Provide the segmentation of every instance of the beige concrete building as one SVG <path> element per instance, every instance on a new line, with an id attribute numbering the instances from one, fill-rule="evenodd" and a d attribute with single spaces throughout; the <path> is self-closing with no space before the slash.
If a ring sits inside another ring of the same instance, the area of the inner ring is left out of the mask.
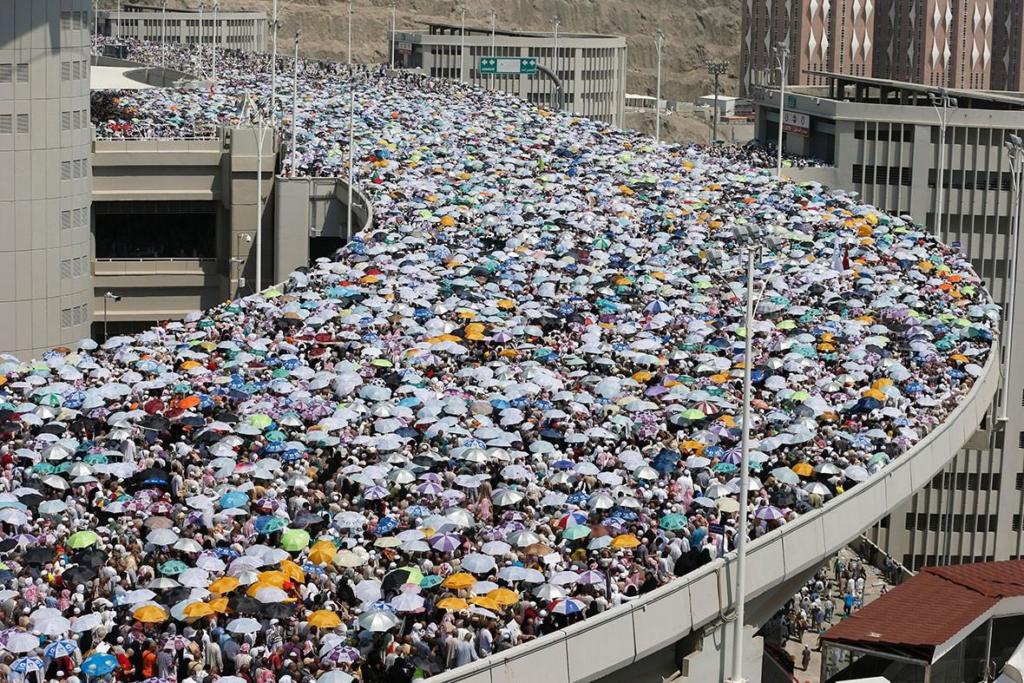
<path id="1" fill-rule="evenodd" d="M 208 2 L 205 12 L 180 8 L 163 11 L 160 3 L 152 3 L 148 5 L 123 3 L 121 11 L 100 10 L 96 16 L 96 30 L 99 35 L 159 42 L 216 45 L 223 48 L 231 48 L 252 51 L 260 51 L 264 49 L 267 27 L 267 15 L 261 12 L 218 11 L 215 15 L 212 9 L 213 2 Z"/>
<path id="2" fill-rule="evenodd" d="M 0 4 L 0 320 L 0 350 L 28 358 L 56 345 L 70 344 L 88 335 L 92 289 L 89 258 L 90 214 L 89 35 L 89 0 L 8 0 Z"/>
<path id="3" fill-rule="evenodd" d="M 626 42 L 624 37 L 571 33 L 547 33 L 500 31 L 466 26 L 464 36 L 459 25 L 427 24 L 427 30 L 418 32 L 398 31 L 396 37 L 396 65 L 402 68 L 420 68 L 431 76 L 461 80 L 486 88 L 495 88 L 514 94 L 531 103 L 554 107 L 558 101 L 556 84 L 543 70 L 556 75 L 561 82 L 563 107 L 567 110 L 618 126 L 622 124 L 625 108 Z M 542 71 L 534 75 L 484 75 L 478 66 L 480 57 L 535 57 Z"/>
<path id="4" fill-rule="evenodd" d="M 898 561 L 914 571 L 924 565 L 1014 559 L 1024 556 L 1024 538 L 1021 523 L 1024 507 L 1024 364 L 1012 361 L 1020 355 L 1019 339 L 1024 339 L 1024 298 L 1010 294 L 1021 285 L 1022 269 L 1018 268 L 1014 283 L 1012 263 L 1024 257 L 1024 250 L 1013 239 L 1010 220 L 1014 210 L 1009 154 L 1003 144 L 1012 135 L 1024 134 L 1024 94 L 950 90 L 960 106 L 950 110 L 944 143 L 939 131 L 939 118 L 927 95 L 937 88 L 875 79 L 829 76 L 829 87 L 801 86 L 787 92 L 786 113 L 804 121 L 802 131 L 785 133 L 784 148 L 789 152 L 817 156 L 833 166 L 785 171 L 796 180 L 813 179 L 858 193 L 862 200 L 894 214 L 909 214 L 926 225 L 936 226 L 941 211 L 941 241 L 962 248 L 997 304 L 1015 306 L 1010 316 L 1015 344 L 1003 371 L 1008 373 L 1005 392 L 990 407 L 983 428 L 931 482 L 881 520 L 868 536 Z M 757 139 L 774 140 L 777 133 L 779 91 L 759 88 L 753 93 L 757 109 Z M 940 153 L 948 157 L 945 173 L 937 174 Z M 1007 421 L 999 420 L 1002 404 L 1005 400 Z"/>

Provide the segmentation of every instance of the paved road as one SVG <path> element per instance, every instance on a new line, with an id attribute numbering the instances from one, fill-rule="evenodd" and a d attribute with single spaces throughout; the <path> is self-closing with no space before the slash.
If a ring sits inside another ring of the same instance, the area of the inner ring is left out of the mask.
<path id="1" fill-rule="evenodd" d="M 809 631 L 804 634 L 802 642 L 791 638 L 786 641 L 786 649 L 794 658 L 797 664 L 795 675 L 799 683 L 820 683 L 821 652 L 817 650 L 819 633 Z M 866 576 L 864 592 L 864 605 L 868 604 L 880 596 L 883 586 L 891 588 L 891 585 L 886 582 L 880 570 L 862 561 L 866 569 Z M 837 623 L 843 617 L 842 594 L 836 585 L 832 570 L 833 562 L 831 559 L 827 565 L 835 605 L 835 609 L 832 623 Z M 812 652 L 809 666 L 806 671 L 800 669 L 801 656 L 804 645 L 810 646 Z M 844 564 L 858 557 L 856 553 L 847 547 L 838 552 Z M 831 625 L 826 621 L 826 630 Z"/>

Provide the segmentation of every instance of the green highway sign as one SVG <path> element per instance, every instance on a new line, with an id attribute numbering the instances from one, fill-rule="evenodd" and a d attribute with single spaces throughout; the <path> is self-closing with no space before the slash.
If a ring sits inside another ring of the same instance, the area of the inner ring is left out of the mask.
<path id="1" fill-rule="evenodd" d="M 482 56 L 479 61 L 479 68 L 482 75 L 499 75 L 503 74 L 522 75 L 532 75 L 537 73 L 537 62 L 536 58 L 526 57 L 522 58 L 516 57 L 504 57 Z"/>

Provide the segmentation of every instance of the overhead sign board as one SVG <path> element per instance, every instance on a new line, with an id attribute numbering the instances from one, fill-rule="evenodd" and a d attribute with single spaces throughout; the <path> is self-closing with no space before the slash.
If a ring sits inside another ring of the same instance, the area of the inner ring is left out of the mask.
<path id="1" fill-rule="evenodd" d="M 784 115 L 783 122 L 783 130 L 786 132 L 808 137 L 810 125 L 809 115 L 796 112 L 787 111 Z"/>
<path id="2" fill-rule="evenodd" d="M 530 57 L 504 57 L 484 56 L 479 59 L 479 69 L 482 75 L 501 75 L 505 74 L 518 75 L 532 75 L 537 73 L 537 59 Z"/>

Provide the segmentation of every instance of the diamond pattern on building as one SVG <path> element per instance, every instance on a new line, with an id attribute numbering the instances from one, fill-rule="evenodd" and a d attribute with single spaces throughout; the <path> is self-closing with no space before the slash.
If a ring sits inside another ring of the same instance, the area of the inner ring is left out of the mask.
<path id="1" fill-rule="evenodd" d="M 870 21 L 871 17 L 873 13 L 874 7 L 872 0 L 865 0 L 864 6 L 865 18 L 866 21 Z"/>
<path id="2" fill-rule="evenodd" d="M 813 59 L 816 48 L 818 44 L 812 30 L 809 35 L 807 43 L 808 55 L 809 58 Z"/>
<path id="3" fill-rule="evenodd" d="M 983 68 L 987 69 L 988 68 L 991 56 L 991 51 L 987 40 L 983 52 Z"/>
<path id="4" fill-rule="evenodd" d="M 822 15 L 823 19 L 827 19 L 830 11 L 831 5 L 831 0 L 823 0 L 822 5 Z"/>
<path id="5" fill-rule="evenodd" d="M 986 34 L 990 31 L 993 19 L 993 15 L 990 6 L 986 3 L 985 10 L 984 21 L 985 29 Z"/>
<path id="6" fill-rule="evenodd" d="M 972 58 L 971 65 L 972 63 L 972 68 L 976 69 L 979 58 L 981 55 L 976 42 L 972 46 L 971 56 Z"/>
<path id="7" fill-rule="evenodd" d="M 872 42 L 869 36 L 865 33 L 863 40 L 863 57 L 865 62 L 869 59 Z"/>
<path id="8" fill-rule="evenodd" d="M 860 47 L 860 42 L 856 34 L 854 34 L 851 41 L 851 48 L 850 55 L 852 59 L 856 58 L 858 51 Z"/>
<path id="9" fill-rule="evenodd" d="M 828 37 L 827 36 L 827 32 L 823 32 L 821 40 L 821 54 L 823 62 L 827 57 L 827 52 L 829 45 Z"/>
<path id="10" fill-rule="evenodd" d="M 945 21 L 944 26 L 948 31 L 952 26 L 951 22 L 953 17 L 950 0 L 947 0 L 946 5 L 945 16 L 944 14 Z"/>
<path id="11" fill-rule="evenodd" d="M 981 21 L 982 17 L 977 4 L 975 5 L 973 15 L 973 30 L 976 32 Z"/>
<path id="12" fill-rule="evenodd" d="M 932 19 L 933 27 L 935 29 L 937 29 L 942 19 L 942 15 L 939 8 L 937 2 L 934 7 Z"/>
<path id="13" fill-rule="evenodd" d="M 860 0 L 853 0 L 852 9 L 854 22 L 859 18 L 861 10 L 861 4 Z"/>
<path id="14" fill-rule="evenodd" d="M 817 13 L 819 6 L 819 0 L 810 0 L 809 6 L 810 16 L 811 19 L 814 19 Z"/>
<path id="15" fill-rule="evenodd" d="M 948 42 L 947 42 L 944 48 L 943 55 L 943 64 L 944 68 L 948 66 L 951 56 L 951 51 Z"/>
<path id="16" fill-rule="evenodd" d="M 933 38 L 933 44 L 931 54 L 931 63 L 933 66 L 937 66 L 940 53 L 938 48 L 937 43 Z"/>

